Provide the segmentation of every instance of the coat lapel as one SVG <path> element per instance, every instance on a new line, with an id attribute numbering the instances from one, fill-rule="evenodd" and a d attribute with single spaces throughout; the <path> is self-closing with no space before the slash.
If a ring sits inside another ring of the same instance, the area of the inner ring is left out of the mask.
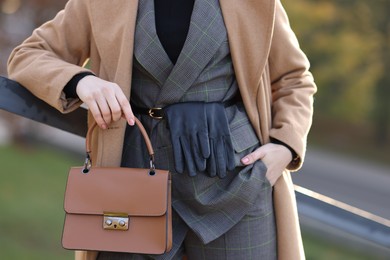
<path id="1" fill-rule="evenodd" d="M 100 62 L 101 66 L 99 69 L 98 74 L 106 77 L 105 79 L 115 82 L 125 89 L 126 94 L 130 87 L 130 74 L 124 76 L 120 71 L 130 71 L 132 64 L 131 60 L 134 40 L 133 38 L 134 32 L 135 21 L 138 5 L 138 1 L 117 0 L 115 4 L 109 1 L 103 0 L 91 1 L 91 12 L 92 38 L 95 42 L 101 60 Z"/>
<path id="2" fill-rule="evenodd" d="M 97 48 L 91 50 L 95 57 L 91 61 L 96 73 L 102 78 L 116 83 L 120 86 L 127 97 L 130 96 L 131 83 L 132 63 L 134 40 L 134 34 L 138 4 L 138 0 L 115 0 L 115 5 L 112 1 L 102 0 L 90 1 L 92 31 L 91 40 L 95 42 Z M 99 130 L 94 141 L 98 140 L 99 145 L 94 148 L 95 161 L 97 165 L 108 166 L 120 166 L 123 143 L 125 121 L 121 120 L 111 124 L 110 129 L 103 131 Z"/>
<path id="3" fill-rule="evenodd" d="M 139 5 L 137 22 L 135 36 L 135 43 L 134 54 L 137 60 L 158 82 L 161 87 L 165 82 L 173 68 L 173 64 L 166 53 L 158 37 L 156 30 L 155 22 L 154 1 L 152 0 L 140 0 Z"/>
<path id="4" fill-rule="evenodd" d="M 228 34 L 229 43 L 236 77 L 244 104 L 249 117 L 252 124 L 257 131 L 258 136 L 263 143 L 269 139 L 270 115 L 269 111 L 271 91 L 268 84 L 264 84 L 264 78 L 267 74 L 265 70 L 271 46 L 275 16 L 275 1 L 268 1 L 268 0 L 254 1 L 220 0 L 220 3 Z M 257 100 L 260 96 L 264 102 L 258 104 Z M 256 109 L 252 108 L 253 104 L 259 105 Z"/>
<path id="5" fill-rule="evenodd" d="M 253 85 L 258 85 L 259 81 L 259 77 L 264 69 L 269 53 L 272 39 L 275 10 L 275 1 L 247 1 L 225 0 L 220 0 L 221 7 L 228 33 L 229 42 L 236 75 L 245 87 L 250 86 L 246 89 L 253 89 Z"/>
<path id="6" fill-rule="evenodd" d="M 189 31 L 183 48 L 173 69 L 162 88 L 160 95 L 156 103 L 157 106 L 164 106 L 170 103 L 178 102 L 183 95 L 191 86 L 215 54 L 224 40 L 227 40 L 226 29 L 223 20 L 222 14 L 220 10 L 218 0 L 196 0 L 194 6 Z"/>

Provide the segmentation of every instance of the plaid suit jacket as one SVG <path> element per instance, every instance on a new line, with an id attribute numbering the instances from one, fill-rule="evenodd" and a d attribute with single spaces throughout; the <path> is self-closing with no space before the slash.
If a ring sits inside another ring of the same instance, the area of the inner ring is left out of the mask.
<path id="1" fill-rule="evenodd" d="M 175 65 L 171 62 L 158 39 L 155 26 L 153 1 L 140 0 L 136 26 L 134 56 L 135 54 L 132 83 L 132 102 L 141 107 L 162 107 L 172 103 L 190 101 L 204 101 L 208 102 L 229 100 L 238 93 L 238 88 L 233 69 L 227 34 L 218 0 L 196 1 L 187 38 L 181 53 Z M 226 108 L 234 147 L 236 168 L 223 179 L 209 177 L 204 173 L 200 173 L 194 178 L 175 173 L 170 135 L 165 120 L 159 121 L 146 116 L 138 115 L 150 134 L 155 151 L 156 168 L 171 170 L 173 179 L 172 204 L 174 209 L 205 244 L 219 237 L 244 217 L 249 210 L 261 209 L 265 216 L 272 211 L 272 203 L 261 203 L 270 199 L 272 188 L 265 177 L 266 167 L 261 161 L 251 166 L 243 167 L 239 159 L 261 145 L 250 123 L 242 103 Z M 136 167 L 147 167 L 148 155 L 142 138 L 137 128 L 127 127 L 121 166 Z M 184 234 L 183 230 L 174 230 L 179 234 Z M 176 229 L 184 229 L 183 225 L 178 225 Z"/>

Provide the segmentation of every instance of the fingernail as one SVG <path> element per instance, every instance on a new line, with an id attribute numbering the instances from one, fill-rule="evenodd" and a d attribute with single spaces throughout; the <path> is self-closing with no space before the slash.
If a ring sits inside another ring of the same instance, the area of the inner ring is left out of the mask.
<path id="1" fill-rule="evenodd" d="M 132 119 L 129 120 L 129 125 L 133 126 L 135 123 L 136 122 Z"/>
<path id="2" fill-rule="evenodd" d="M 247 163 L 249 162 L 249 158 L 247 157 L 245 157 L 241 159 L 242 163 L 246 164 Z"/>
<path id="3" fill-rule="evenodd" d="M 107 130 L 107 125 L 105 124 L 104 124 L 100 127 L 105 130 L 106 128 Z"/>

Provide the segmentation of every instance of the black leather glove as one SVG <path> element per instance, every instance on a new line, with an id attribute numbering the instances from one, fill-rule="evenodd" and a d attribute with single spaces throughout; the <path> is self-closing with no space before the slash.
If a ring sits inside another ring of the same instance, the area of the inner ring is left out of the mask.
<path id="1" fill-rule="evenodd" d="M 170 131 L 173 148 L 175 168 L 178 173 L 183 173 L 185 168 L 190 176 L 195 176 L 197 171 L 203 172 L 206 168 L 206 159 L 210 156 L 210 152 L 207 122 L 205 107 L 205 103 L 201 102 L 186 102 L 184 103 L 178 103 L 170 105 L 164 108 L 164 111 Z"/>
<path id="2" fill-rule="evenodd" d="M 226 175 L 227 170 L 232 171 L 235 167 L 234 154 L 234 150 L 232 142 L 231 137 L 228 120 L 225 112 L 225 108 L 223 103 L 205 103 L 205 108 L 207 116 L 207 122 L 209 135 L 210 145 L 210 157 L 207 161 L 207 171 L 211 177 L 217 176 L 223 179 Z"/>

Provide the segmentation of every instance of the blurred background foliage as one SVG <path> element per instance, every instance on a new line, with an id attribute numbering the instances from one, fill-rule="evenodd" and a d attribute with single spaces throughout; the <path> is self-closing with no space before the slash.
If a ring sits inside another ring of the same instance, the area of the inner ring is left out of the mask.
<path id="1" fill-rule="evenodd" d="M 285 0 L 283 2 L 289 15 L 291 24 L 296 33 L 302 48 L 308 56 L 312 66 L 312 71 L 319 89 L 315 101 L 315 115 L 311 138 L 322 145 L 338 149 L 387 163 L 390 161 L 390 99 L 390 17 L 388 13 L 390 9 L 390 0 L 365 1 L 361 0 L 339 0 L 335 1 L 323 0 Z"/>
<path id="2" fill-rule="evenodd" d="M 282 0 L 289 16 L 292 27 L 296 33 L 302 48 L 309 58 L 318 88 L 318 92 L 315 98 L 315 115 L 309 143 L 338 152 L 342 152 L 379 161 L 385 164 L 390 164 L 390 18 L 390 0 Z M 62 198 L 68 166 L 82 163 L 72 156 L 61 154 L 45 148 L 31 152 L 29 147 L 2 145 L 0 151 L 1 176 L 7 176 L 0 181 L 0 259 L 70 259 L 72 254 L 61 249 L 60 240 L 63 217 Z M 30 35 L 32 30 L 53 17 L 65 4 L 67 0 L 0 0 L 0 75 L 6 76 L 6 62 L 12 49 Z M 316 238 L 306 236 L 304 238 L 308 259 L 374 259 L 361 255 L 353 255 L 342 248 L 329 246 L 330 241 L 315 242 Z M 20 123 L 21 119 L 0 111 L 0 140 L 2 127 L 8 127 L 11 141 L 18 141 L 20 133 Z M 23 122 L 23 129 L 32 130 L 25 125 L 29 122 Z M 12 171 L 18 166 L 18 174 Z"/>
<path id="3" fill-rule="evenodd" d="M 315 102 L 315 121 L 312 132 L 315 138 L 319 136 L 324 137 L 322 144 L 327 143 L 331 145 L 336 143 L 340 146 L 348 146 L 351 142 L 353 147 L 358 144 L 362 147 L 373 147 L 368 151 L 373 151 L 372 158 L 376 158 L 378 154 L 374 151 L 379 147 L 380 152 L 389 152 L 390 98 L 390 18 L 388 14 L 390 7 L 390 0 L 365 1 L 361 0 L 339 0 L 335 1 L 323 0 L 301 0 L 283 1 L 289 15 L 292 26 L 295 31 L 303 49 L 310 59 L 314 76 L 319 89 Z M 346 137 L 344 141 L 334 136 L 340 133 L 344 136 L 352 135 L 353 142 Z M 384 162 L 389 162 L 389 155 L 379 156 Z M 323 134 L 324 129 L 329 134 Z"/>

